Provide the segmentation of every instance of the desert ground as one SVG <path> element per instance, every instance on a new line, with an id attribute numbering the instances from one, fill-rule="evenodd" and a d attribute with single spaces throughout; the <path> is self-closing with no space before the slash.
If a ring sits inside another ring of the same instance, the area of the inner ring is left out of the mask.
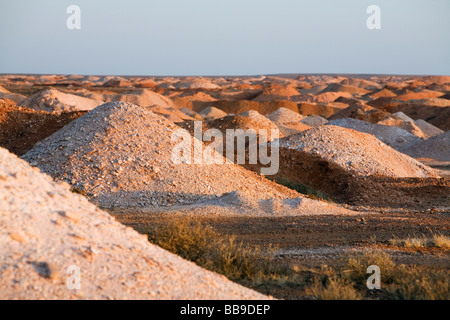
<path id="1" fill-rule="evenodd" d="M 450 299 L 450 76 L 342 75 L 309 74 L 253 76 L 196 77 L 43 75 L 23 75 L 2 74 L 0 81 L 0 298 L 7 299 L 321 299 Z M 180 140 L 189 141 L 186 152 L 194 156 L 198 149 L 216 156 L 216 163 L 185 160 L 174 164 L 173 153 Z M 239 162 L 239 149 L 227 154 L 217 152 L 216 146 L 234 144 L 236 139 L 227 135 L 228 130 L 251 132 L 244 142 L 243 162 Z M 366 287 L 368 265 L 380 265 L 382 289 L 374 290 Z M 66 269 L 75 265 L 81 272 L 81 288 L 68 287 Z M 252 162 L 252 142 L 272 156 L 270 164 L 260 158 Z M 278 160 L 276 173 L 263 174 L 272 165 Z M 200 139 L 209 132 L 216 132 L 216 139 Z"/>

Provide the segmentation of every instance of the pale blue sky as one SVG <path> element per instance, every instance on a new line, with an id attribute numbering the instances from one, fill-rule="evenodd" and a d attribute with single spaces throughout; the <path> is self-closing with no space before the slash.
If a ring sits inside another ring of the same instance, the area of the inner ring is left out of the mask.
<path id="1" fill-rule="evenodd" d="M 433 74 L 450 75 L 450 0 L 206 0 L 23 0 L 0 0 L 0 73 L 114 74 L 133 75 L 249 75 L 279 73 L 372 73 L 395 74 Z M 70 31 L 66 27 L 66 9 L 71 3 L 81 7 L 81 30 Z M 368 30 L 366 9 L 371 3 L 381 7 L 381 30 Z"/>

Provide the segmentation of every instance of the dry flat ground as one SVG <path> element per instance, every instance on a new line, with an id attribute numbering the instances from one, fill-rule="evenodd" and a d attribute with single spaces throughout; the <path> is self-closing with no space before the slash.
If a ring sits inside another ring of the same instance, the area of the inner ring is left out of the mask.
<path id="1" fill-rule="evenodd" d="M 211 226 L 220 233 L 226 235 L 235 235 L 237 240 L 249 245 L 256 245 L 262 247 L 274 246 L 279 249 L 280 257 L 297 261 L 309 266 L 319 267 L 325 264 L 330 265 L 338 263 L 344 252 L 355 248 L 359 250 L 370 249 L 389 250 L 398 262 L 408 264 L 419 264 L 449 268 L 450 264 L 449 249 L 426 248 L 412 249 L 392 246 L 388 243 L 394 238 L 406 238 L 415 235 L 424 235 L 429 237 L 435 234 L 450 234 L 450 213 L 439 214 L 429 213 L 415 213 L 395 212 L 380 214 L 382 213 L 361 213 L 357 216 L 329 216 L 325 215 L 315 216 L 289 217 L 195 217 L 198 221 Z M 150 226 L 167 224 L 169 221 L 187 219 L 183 216 L 153 215 L 134 213 L 109 212 L 120 222 L 142 232 Z"/>

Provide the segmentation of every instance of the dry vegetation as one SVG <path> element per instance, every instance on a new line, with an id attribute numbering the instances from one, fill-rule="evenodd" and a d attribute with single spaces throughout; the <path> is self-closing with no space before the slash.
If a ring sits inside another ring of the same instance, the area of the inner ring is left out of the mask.
<path id="1" fill-rule="evenodd" d="M 394 262 L 389 254 L 379 251 L 368 251 L 364 253 L 347 253 L 339 266 L 331 267 L 313 268 L 287 262 L 278 258 L 276 248 L 249 247 L 238 241 L 233 237 L 221 235 L 210 226 L 201 223 L 191 218 L 182 218 L 163 224 L 156 224 L 146 230 L 150 241 L 205 268 L 224 275 L 230 279 L 263 293 L 286 299 L 314 299 L 337 300 L 374 299 L 416 300 L 421 299 L 433 300 L 440 299 L 450 299 L 450 286 L 447 269 L 398 264 Z M 369 265 L 376 265 L 381 268 L 381 290 L 367 290 L 366 282 L 369 275 L 366 272 Z M 433 237 L 434 245 L 444 247 L 443 243 L 448 243 L 448 236 L 437 235 Z"/>

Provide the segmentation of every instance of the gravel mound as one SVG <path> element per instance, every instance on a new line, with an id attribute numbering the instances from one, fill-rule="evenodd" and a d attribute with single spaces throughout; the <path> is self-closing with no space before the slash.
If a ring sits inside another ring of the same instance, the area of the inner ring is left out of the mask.
<path id="1" fill-rule="evenodd" d="M 404 130 L 420 138 L 426 139 L 429 137 L 412 121 L 407 121 L 398 119 L 390 118 L 391 119 L 386 119 L 379 122 L 378 123 L 378 124 L 383 125 L 392 126 L 403 129 Z"/>
<path id="2" fill-rule="evenodd" d="M 316 127 L 324 125 L 329 122 L 328 121 L 328 120 L 320 116 L 308 116 L 300 121 L 301 123 L 312 127 Z"/>
<path id="3" fill-rule="evenodd" d="M 421 119 L 417 119 L 419 120 L 414 121 L 415 125 L 421 129 L 424 134 L 426 139 L 430 138 L 431 137 L 439 135 L 443 133 L 444 133 L 444 131 L 423 120 Z"/>
<path id="4" fill-rule="evenodd" d="M 406 113 L 401 112 L 397 112 L 392 115 L 393 117 L 401 120 L 413 122 L 414 120 L 405 114 Z"/>
<path id="5" fill-rule="evenodd" d="M 114 95 L 110 97 L 109 102 L 117 101 L 128 102 L 134 104 L 142 106 L 158 106 L 166 108 L 177 108 L 175 102 L 168 98 L 148 89 L 142 89 L 134 91 L 124 94 Z"/>
<path id="6" fill-rule="evenodd" d="M 288 189 L 276 190 L 272 184 L 236 165 L 206 164 L 184 164 L 174 165 L 171 158 L 172 152 L 178 141 L 171 141 L 172 132 L 180 128 L 164 118 L 142 107 L 126 103 L 116 102 L 104 104 L 71 123 L 50 137 L 38 144 L 22 158 L 58 180 L 63 180 L 86 193 L 90 198 L 104 207 L 161 206 L 177 203 L 192 203 L 205 197 L 209 198 L 236 190 L 243 190 L 256 197 L 263 195 L 267 197 L 282 197 L 291 194 Z M 188 132 L 184 130 L 186 139 L 193 139 Z"/>
<path id="7" fill-rule="evenodd" d="M 276 85 L 263 89 L 263 91 L 259 96 L 252 100 L 260 102 L 264 101 L 283 100 L 289 100 L 290 97 L 299 95 L 299 93 L 294 87 L 290 86 L 279 86 Z"/>
<path id="8" fill-rule="evenodd" d="M 324 93 L 334 92 L 335 93 L 342 93 L 340 92 L 346 93 L 362 95 L 363 94 L 369 93 L 369 91 L 362 88 L 360 88 L 350 85 L 331 83 L 326 88 L 322 90 L 319 94 Z"/>
<path id="9" fill-rule="evenodd" d="M 354 104 L 332 115 L 328 120 L 333 120 L 345 118 L 352 118 L 364 121 L 368 121 L 374 123 L 390 118 L 391 114 L 385 111 L 366 105 Z"/>
<path id="10" fill-rule="evenodd" d="M 48 89 L 32 95 L 20 103 L 20 105 L 33 109 L 38 110 L 57 113 L 77 111 L 88 111 L 93 109 L 99 105 L 103 103 L 103 102 L 75 95 L 64 93 L 54 89 Z"/>
<path id="11" fill-rule="evenodd" d="M 213 107 L 208 107 L 199 112 L 199 114 L 204 118 L 202 119 L 208 120 L 221 118 L 226 116 L 227 114 L 227 113 L 217 108 Z"/>
<path id="12" fill-rule="evenodd" d="M 5 92 L 7 93 L 0 92 L 0 99 L 7 99 L 12 101 L 16 104 L 18 104 L 27 98 L 26 96 L 20 94 Z"/>
<path id="13" fill-rule="evenodd" d="M 67 184 L 54 182 L 50 177 L 40 172 L 4 149 L 0 147 L 0 247 L 0 299 L 216 299 L 263 299 L 267 297 L 231 282 L 224 277 L 205 270 L 148 242 L 146 237 L 121 224 L 108 214 L 100 210 L 90 203 L 82 196 L 71 193 Z M 80 276 L 80 289 L 70 289 L 71 278 L 74 274 L 69 268 L 79 268 Z"/>
<path id="14" fill-rule="evenodd" d="M 335 126 L 329 125 L 311 129 L 298 134 L 280 140 L 280 148 L 286 148 L 304 152 L 321 157 L 326 161 L 338 165 L 346 170 L 362 176 L 376 175 L 394 177 L 436 177 L 434 170 L 403 154 L 391 148 L 380 141 L 372 135 L 366 134 L 353 130 Z"/>
<path id="15" fill-rule="evenodd" d="M 434 159 L 444 161 L 450 161 L 450 131 L 441 134 L 430 138 L 424 141 L 419 141 L 414 144 L 401 149 L 400 151 L 412 157 L 417 158 L 423 158 Z"/>
<path id="16" fill-rule="evenodd" d="M 278 125 L 286 123 L 297 122 L 301 121 L 305 117 L 294 111 L 284 108 L 280 108 L 265 117 L 272 121 Z"/>
<path id="17" fill-rule="evenodd" d="M 378 124 L 375 124 L 368 122 L 350 118 L 345 118 L 343 119 L 333 120 L 327 123 L 330 125 L 342 127 L 373 135 L 381 141 L 395 149 L 399 149 L 400 147 L 409 145 L 420 141 L 420 138 L 410 133 L 403 129 L 395 127 Z"/>

